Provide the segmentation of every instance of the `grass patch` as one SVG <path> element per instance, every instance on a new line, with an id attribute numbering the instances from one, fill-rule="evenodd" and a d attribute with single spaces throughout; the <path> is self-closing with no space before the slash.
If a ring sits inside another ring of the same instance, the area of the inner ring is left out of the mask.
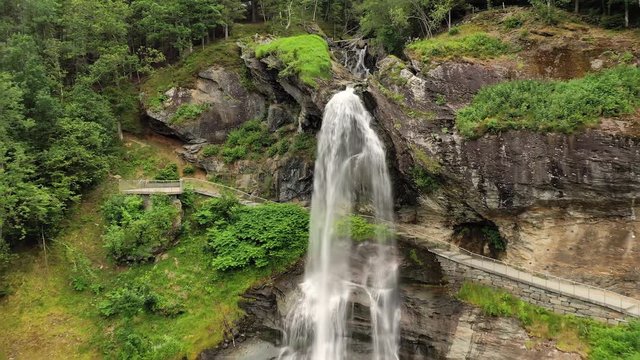
<path id="1" fill-rule="evenodd" d="M 176 111 L 170 119 L 170 123 L 175 124 L 179 124 L 193 120 L 197 119 L 202 113 L 208 109 L 208 104 L 196 104 L 186 103 L 180 105 L 176 110 Z"/>
<path id="2" fill-rule="evenodd" d="M 628 66 L 621 66 L 616 68 L 569 81 L 547 81 L 527 80 L 507 82 L 485 88 L 480 91 L 469 106 L 459 111 L 456 118 L 456 124 L 461 134 L 468 137 L 475 137 L 487 132 L 496 132 L 512 129 L 524 129 L 543 132 L 555 132 L 570 133 L 580 128 L 595 125 L 602 116 L 616 117 L 633 112 L 640 104 L 640 69 Z"/>
<path id="3" fill-rule="evenodd" d="M 330 55 L 327 43 L 320 37 L 316 35 L 298 35 L 300 36 L 287 37 L 274 40 L 269 43 L 257 46 L 255 50 L 257 58 L 263 58 L 269 55 L 274 55 L 284 63 L 285 68 L 281 70 L 279 74 L 283 77 L 290 76 L 296 76 L 305 84 L 314 88 L 318 86 L 317 79 L 327 79 L 331 77 L 331 62 Z"/>
<path id="4" fill-rule="evenodd" d="M 529 304 L 504 291 L 473 283 L 467 282 L 462 285 L 457 297 L 480 308 L 487 315 L 492 316 L 513 317 L 518 319 L 530 335 L 541 341 L 552 340 L 556 342 L 556 347 L 561 351 L 578 353 L 582 356 L 594 360 L 634 360 L 640 358 L 640 322 L 632 322 L 624 325 L 610 326 L 589 319 L 579 318 L 569 315 L 559 315 L 540 307 Z"/>
<path id="5" fill-rule="evenodd" d="M 482 32 L 467 35 L 441 36 L 435 38 L 422 40 L 413 43 L 408 46 L 408 50 L 422 61 L 428 63 L 435 59 L 444 59 L 460 57 L 469 57 L 481 59 L 493 58 L 513 51 L 510 46 L 499 39 Z"/>

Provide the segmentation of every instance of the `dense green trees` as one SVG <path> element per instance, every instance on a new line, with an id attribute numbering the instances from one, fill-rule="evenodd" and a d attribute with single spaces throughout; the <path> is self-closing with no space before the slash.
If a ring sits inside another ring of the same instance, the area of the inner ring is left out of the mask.
<path id="1" fill-rule="evenodd" d="M 4 92 L 0 104 L 0 219 L 0 241 L 12 244 L 22 240 L 40 241 L 53 231 L 70 203 L 108 172 L 108 156 L 115 143 L 118 117 L 137 105 L 135 92 L 128 91 L 131 80 L 151 71 L 153 64 L 173 59 L 190 51 L 194 44 L 205 44 L 218 32 L 227 32 L 233 22 L 244 15 L 245 10 L 240 0 L 37 0 L 5 0 L 0 3 L 0 91 Z"/>

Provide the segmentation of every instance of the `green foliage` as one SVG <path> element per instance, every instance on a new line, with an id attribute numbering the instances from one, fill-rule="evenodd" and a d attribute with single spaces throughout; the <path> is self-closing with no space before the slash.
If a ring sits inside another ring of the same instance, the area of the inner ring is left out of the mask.
<path id="1" fill-rule="evenodd" d="M 504 27 L 507 29 L 514 29 L 522 27 L 524 23 L 523 19 L 519 16 L 515 15 L 517 16 L 511 16 L 505 19 L 503 23 Z"/>
<path id="2" fill-rule="evenodd" d="M 193 215 L 193 217 L 196 223 L 203 228 L 210 228 L 214 227 L 219 228 L 223 228 L 236 220 L 236 211 L 240 204 L 237 198 L 226 195 L 221 196 L 223 197 L 208 199 L 201 204 Z"/>
<path id="3" fill-rule="evenodd" d="M 87 289 L 90 289 L 96 293 L 100 291 L 102 287 L 98 282 L 98 278 L 96 272 L 93 268 L 90 260 L 81 252 L 77 249 L 66 244 L 64 244 L 66 248 L 66 256 L 67 260 L 71 265 L 70 283 L 72 288 L 77 291 L 83 291 Z"/>
<path id="4" fill-rule="evenodd" d="M 184 166 L 182 170 L 183 175 L 191 175 L 195 174 L 196 169 L 195 168 L 193 165 L 189 164 L 188 164 Z"/>
<path id="5" fill-rule="evenodd" d="M 616 359 L 634 360 L 640 356 L 640 323 L 636 321 L 616 326 L 609 326 L 602 323 L 582 318 L 576 318 L 570 315 L 560 315 L 525 302 L 504 291 L 473 283 L 465 282 L 456 296 L 460 299 L 479 307 L 489 316 L 498 316 L 515 317 L 522 323 L 530 334 L 541 341 L 554 340 L 561 351 L 581 353 L 583 357 L 595 360 L 612 360 Z"/>
<path id="6" fill-rule="evenodd" d="M 318 87 L 317 79 L 327 79 L 331 77 L 331 64 L 330 55 L 327 43 L 320 37 L 316 35 L 302 35 L 298 36 L 282 38 L 274 40 L 269 43 L 257 46 L 255 50 L 257 58 L 262 58 L 270 55 L 274 55 L 284 63 L 285 68 L 280 70 L 280 76 L 284 77 L 289 76 L 296 76 L 305 84 L 312 87 Z"/>
<path id="7" fill-rule="evenodd" d="M 202 104 L 200 105 L 196 104 L 186 103 L 180 105 L 176 110 L 176 111 L 171 118 L 169 123 L 175 124 L 179 124 L 193 120 L 197 119 L 200 115 L 208 109 L 208 104 Z"/>
<path id="8" fill-rule="evenodd" d="M 591 344 L 592 348 L 589 358 L 595 360 L 635 360 L 640 358 L 640 322 L 633 321 L 627 324 L 615 327 L 593 326 L 588 333 L 588 337 Z"/>
<path id="9" fill-rule="evenodd" d="M 265 124 L 258 120 L 252 120 L 245 123 L 239 128 L 229 133 L 225 142 L 221 150 L 221 154 L 225 163 L 232 163 L 238 160 L 245 159 L 251 154 L 255 154 L 259 156 L 265 153 L 268 149 L 275 141 L 272 134 L 268 130 Z"/>
<path id="10" fill-rule="evenodd" d="M 411 176 L 416 186 L 422 193 L 429 194 L 437 190 L 441 186 L 436 176 L 432 174 L 422 166 L 414 166 L 411 170 Z"/>
<path id="11" fill-rule="evenodd" d="M 298 133 L 293 139 L 289 148 L 290 151 L 297 155 L 303 155 L 309 158 L 313 159 L 315 155 L 316 143 L 317 139 L 316 139 L 315 135 L 307 133 Z"/>
<path id="12" fill-rule="evenodd" d="M 448 35 L 453 36 L 458 35 L 460 33 L 460 29 L 457 27 L 453 27 L 449 30 L 448 31 Z"/>
<path id="13" fill-rule="evenodd" d="M 173 163 L 167 165 L 162 169 L 161 169 L 155 177 L 155 180 L 178 180 L 181 178 L 180 177 L 177 164 Z"/>
<path id="14" fill-rule="evenodd" d="M 537 17 L 548 24 L 552 25 L 557 24 L 562 21 L 564 17 L 564 13 L 559 9 L 555 6 L 558 5 L 565 4 L 570 2 L 570 0 L 557 0 L 553 1 L 553 5 L 549 0 L 528 0 L 532 6 Z"/>
<path id="15" fill-rule="evenodd" d="M 222 271 L 241 269 L 254 266 L 258 268 L 284 263 L 288 263 L 300 257 L 304 252 L 307 244 L 309 216 L 305 210 L 296 205 L 288 204 L 270 204 L 251 207 L 236 208 L 234 212 L 235 219 L 226 227 L 215 227 L 208 230 L 208 248 L 215 256 L 211 263 L 214 269 Z"/>
<path id="16" fill-rule="evenodd" d="M 164 250 L 173 243 L 179 229 L 174 228 L 179 215 L 177 209 L 172 205 L 169 197 L 154 194 L 151 198 L 151 209 L 144 210 L 140 197 L 134 196 L 116 196 L 110 199 L 103 207 L 103 213 L 109 225 L 103 237 L 105 247 L 111 257 L 120 263 L 131 262 L 143 262 L 152 259 L 154 255 Z"/>
<path id="17" fill-rule="evenodd" d="M 220 146 L 213 144 L 209 144 L 205 146 L 204 146 L 202 150 L 201 155 L 204 157 L 211 157 L 219 155 L 221 148 Z"/>
<path id="18" fill-rule="evenodd" d="M 336 234 L 341 237 L 348 238 L 355 242 L 374 241 L 386 241 L 392 239 L 394 236 L 394 232 L 386 225 L 381 223 L 377 224 L 368 222 L 365 218 L 357 215 L 350 215 L 352 216 L 345 217 L 339 220 L 336 224 Z"/>
<path id="19" fill-rule="evenodd" d="M 482 59 L 491 58 L 506 54 L 512 51 L 509 45 L 494 37 L 481 32 L 469 35 L 454 37 L 440 37 L 413 42 L 408 47 L 409 51 L 419 57 L 423 62 L 428 63 L 435 58 L 471 57 Z"/>
<path id="20" fill-rule="evenodd" d="M 481 230 L 482 235 L 492 248 L 498 251 L 505 251 L 507 246 L 506 242 L 500 234 L 499 230 L 494 227 L 484 226 Z"/>
<path id="21" fill-rule="evenodd" d="M 482 89 L 475 97 L 471 105 L 459 111 L 455 122 L 461 134 L 471 137 L 479 136 L 488 131 L 495 132 L 511 129 L 525 129 L 544 132 L 557 132 L 570 133 L 580 128 L 596 124 L 601 116 L 609 116 L 614 117 L 633 112 L 640 104 L 640 69 L 628 66 L 621 66 L 616 68 L 569 81 L 542 81 L 530 80 L 506 82 Z"/>

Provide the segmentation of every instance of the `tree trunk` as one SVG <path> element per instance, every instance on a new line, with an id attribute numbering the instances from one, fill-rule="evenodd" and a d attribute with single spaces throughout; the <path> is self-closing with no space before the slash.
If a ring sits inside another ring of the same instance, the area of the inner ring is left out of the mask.
<path id="1" fill-rule="evenodd" d="M 574 13 L 577 14 L 579 13 L 579 0 L 574 0 Z"/>
<path id="2" fill-rule="evenodd" d="M 227 24 L 224 25 L 225 40 L 227 40 L 229 35 L 229 28 Z"/>
<path id="3" fill-rule="evenodd" d="M 314 5 L 313 15 L 313 19 L 314 23 L 316 21 L 316 17 L 318 4 L 318 0 L 315 0 Z"/>
<path id="4" fill-rule="evenodd" d="M 625 12 L 625 28 L 628 28 L 629 26 L 629 0 L 624 0 Z"/>
<path id="5" fill-rule="evenodd" d="M 257 21 L 257 0 L 251 0 L 251 19 L 252 23 L 258 22 Z"/>
<path id="6" fill-rule="evenodd" d="M 288 5 L 287 10 L 287 23 L 286 27 L 287 31 L 290 27 L 291 23 L 291 16 L 292 10 L 293 0 L 291 0 Z"/>
<path id="7" fill-rule="evenodd" d="M 451 29 L 451 11 L 452 13 L 451 9 L 449 9 L 448 14 L 448 22 L 447 20 L 448 27 L 449 32 Z"/>

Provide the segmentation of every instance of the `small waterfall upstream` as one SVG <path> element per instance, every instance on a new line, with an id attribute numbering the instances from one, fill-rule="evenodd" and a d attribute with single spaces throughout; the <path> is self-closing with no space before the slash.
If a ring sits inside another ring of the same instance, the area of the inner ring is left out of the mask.
<path id="1" fill-rule="evenodd" d="M 339 360 L 349 358 L 349 318 L 353 312 L 351 300 L 356 297 L 370 309 L 371 326 L 371 360 L 389 360 L 398 359 L 400 307 L 397 286 L 398 262 L 395 255 L 393 240 L 383 231 L 366 244 L 354 244 L 349 235 L 337 230 L 358 206 L 366 206 L 373 209 L 376 218 L 382 221 L 391 221 L 393 216 L 391 186 L 382 143 L 370 126 L 371 117 L 351 87 L 333 96 L 326 106 L 321 129 L 319 134 L 311 212 L 309 249 L 304 281 L 300 286 L 301 295 L 286 317 L 285 340 L 280 359 Z M 351 261 L 355 257 L 363 261 Z"/>

